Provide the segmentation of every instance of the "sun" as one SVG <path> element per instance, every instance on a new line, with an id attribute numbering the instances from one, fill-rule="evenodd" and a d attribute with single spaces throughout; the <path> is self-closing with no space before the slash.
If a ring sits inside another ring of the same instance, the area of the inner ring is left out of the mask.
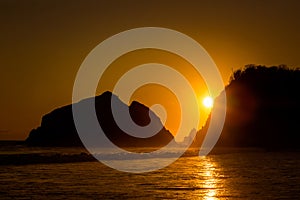
<path id="1" fill-rule="evenodd" d="M 209 96 L 208 96 L 204 98 L 202 102 L 205 107 L 208 108 L 212 108 L 213 106 L 213 98 Z"/>

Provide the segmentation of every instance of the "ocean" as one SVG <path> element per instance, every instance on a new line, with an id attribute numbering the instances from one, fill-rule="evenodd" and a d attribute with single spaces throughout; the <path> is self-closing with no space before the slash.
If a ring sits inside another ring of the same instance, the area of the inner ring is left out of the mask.
<path id="1" fill-rule="evenodd" d="M 92 159 L 81 148 L 30 148 L 21 146 L 1 147 L 0 160 L 0 199 L 7 199 L 210 199 L 300 199 L 300 152 L 269 152 L 255 149 L 241 150 L 237 149 L 201 157 L 191 154 L 180 158 L 172 164 L 159 170 L 145 173 L 130 173 L 118 171 Z M 159 162 L 163 162 L 166 157 L 152 158 Z M 132 162 L 144 162 L 148 159 L 137 159 Z"/>

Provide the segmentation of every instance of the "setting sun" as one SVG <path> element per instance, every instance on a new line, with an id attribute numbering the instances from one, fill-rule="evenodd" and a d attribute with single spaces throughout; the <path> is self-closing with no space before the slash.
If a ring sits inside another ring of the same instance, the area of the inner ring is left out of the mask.
<path id="1" fill-rule="evenodd" d="M 208 96 L 204 98 L 202 104 L 203 102 L 203 104 L 206 108 L 210 108 L 213 107 L 213 98 L 209 96 Z"/>

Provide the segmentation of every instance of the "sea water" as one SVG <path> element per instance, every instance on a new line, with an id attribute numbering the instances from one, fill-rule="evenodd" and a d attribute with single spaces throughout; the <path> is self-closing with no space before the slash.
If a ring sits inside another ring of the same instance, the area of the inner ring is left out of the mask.
<path id="1" fill-rule="evenodd" d="M 25 154 L 30 155 L 44 155 L 44 160 L 56 155 L 55 159 L 61 159 L 60 154 L 74 155 L 80 157 L 82 149 L 58 148 L 6 148 L 1 149 L 0 157 L 2 161 L 0 175 L 0 199 L 7 199 L 211 199 L 300 199 L 300 153 L 294 152 L 239 151 L 239 150 L 202 157 L 192 155 L 183 157 L 167 167 L 156 171 L 145 173 L 127 173 L 112 169 L 96 161 L 81 162 L 80 158 L 72 162 L 59 160 L 50 162 L 28 162 L 4 163 L 4 159 L 16 158 Z M 135 162 L 145 162 L 145 159 L 136 159 Z M 159 162 L 166 158 L 159 158 L 155 161 Z"/>

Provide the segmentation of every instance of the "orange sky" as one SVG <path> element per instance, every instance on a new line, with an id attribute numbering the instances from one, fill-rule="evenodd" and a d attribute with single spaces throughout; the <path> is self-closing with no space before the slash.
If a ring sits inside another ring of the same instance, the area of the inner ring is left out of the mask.
<path id="1" fill-rule="evenodd" d="M 38 126 L 43 115 L 58 107 L 71 103 L 72 89 L 76 73 L 85 57 L 95 46 L 108 37 L 122 31 L 136 27 L 153 26 L 170 28 L 184 33 L 196 40 L 207 50 L 218 66 L 226 84 L 232 71 L 249 63 L 269 65 L 286 64 L 295 67 L 300 67 L 300 15 L 299 11 L 300 5 L 297 0 L 293 1 L 262 1 L 256 0 L 242 1 L 203 1 L 199 0 L 191 1 L 158 0 L 150 1 L 143 0 L 137 1 L 65 1 L 51 0 L 39 1 L 28 0 L 24 1 L 10 0 L 1 0 L 0 5 L 0 68 L 0 87 L 2 95 L 0 99 L 1 112 L 0 117 L 0 139 L 25 139 L 31 129 Z M 166 57 L 163 62 L 172 64 L 173 60 Z M 186 73 L 185 68 L 177 66 Z M 147 60 L 147 56 L 143 55 L 143 59 Z M 180 61 L 176 60 L 175 65 Z"/>
<path id="2" fill-rule="evenodd" d="M 160 63 L 172 67 L 189 80 L 199 100 L 200 110 L 200 115 L 201 113 L 199 128 L 205 124 L 209 111 L 211 110 L 202 106 L 202 99 L 211 95 L 207 88 L 205 83 L 200 74 L 198 74 L 191 64 L 185 60 L 172 53 L 160 50 L 148 49 L 143 50 L 137 50 L 126 54 L 120 57 L 112 63 L 103 75 L 98 85 L 97 94 L 100 94 L 108 90 L 113 91 L 115 85 L 122 75 L 132 68 L 145 63 Z M 154 84 L 148 84 L 138 89 L 132 96 L 131 100 L 136 100 L 145 104 L 149 107 L 155 104 L 160 104 L 164 106 L 167 113 L 166 127 L 175 135 L 179 127 L 181 113 L 179 103 L 175 96 L 170 89 Z M 122 98 L 121 94 L 119 98 Z"/>

